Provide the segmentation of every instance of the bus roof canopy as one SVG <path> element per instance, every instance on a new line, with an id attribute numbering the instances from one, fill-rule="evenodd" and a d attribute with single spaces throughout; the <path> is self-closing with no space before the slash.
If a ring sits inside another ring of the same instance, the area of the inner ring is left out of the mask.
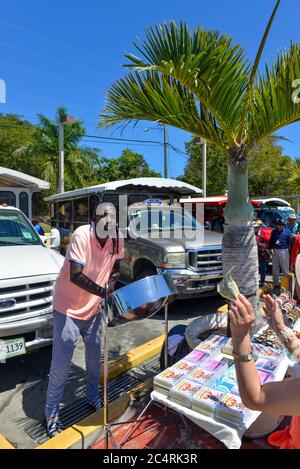
<path id="1" fill-rule="evenodd" d="M 85 196 L 92 193 L 108 191 L 113 191 L 118 189 L 122 191 L 130 190 L 134 189 L 138 190 L 149 189 L 170 189 L 180 194 L 201 194 L 202 190 L 196 187 L 181 181 L 165 178 L 147 177 L 149 178 L 138 178 L 109 182 L 97 185 L 62 193 L 53 195 L 44 199 L 48 201 L 64 200 L 72 198 Z"/>
<path id="2" fill-rule="evenodd" d="M 50 186 L 49 182 L 34 177 L 21 172 L 0 166 L 0 187 L 20 187 L 29 188 L 37 191 L 42 190 L 49 190 Z"/>

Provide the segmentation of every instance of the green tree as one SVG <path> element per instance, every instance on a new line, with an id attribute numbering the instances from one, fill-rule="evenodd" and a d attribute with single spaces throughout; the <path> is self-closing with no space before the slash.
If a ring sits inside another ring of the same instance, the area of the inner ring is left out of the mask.
<path id="1" fill-rule="evenodd" d="M 14 151 L 13 155 L 16 159 L 23 158 L 33 162 L 36 158 L 40 163 L 41 172 L 39 176 L 51 182 L 51 193 L 55 193 L 58 179 L 58 154 L 59 150 L 58 129 L 58 123 L 61 116 L 67 113 L 65 107 L 58 107 L 56 115 L 56 120 L 52 120 L 41 114 L 37 114 L 39 119 L 38 125 L 34 127 L 31 140 Z M 64 126 L 65 173 L 65 184 L 66 190 L 71 190 L 89 185 L 91 185 L 96 182 L 96 168 L 98 164 L 98 150 L 85 146 L 80 145 L 80 141 L 86 133 L 82 121 L 75 121 L 75 123 Z"/>
<path id="2" fill-rule="evenodd" d="M 290 188 L 286 180 L 287 172 L 292 160 L 289 156 L 284 156 L 282 153 L 282 147 L 277 144 L 277 140 L 273 137 L 267 137 L 250 151 L 249 152 L 249 159 L 252 163 L 249 167 L 249 192 L 252 197 L 259 196 L 272 196 L 289 193 Z"/>
<path id="3" fill-rule="evenodd" d="M 283 177 L 291 167 L 291 158 L 282 154 L 282 148 L 274 137 L 267 137 L 264 141 L 260 142 L 249 152 L 248 156 L 251 162 L 249 169 L 249 193 L 251 197 L 264 196 L 273 196 L 288 193 L 292 186 L 285 181 L 283 185 Z M 211 144 L 207 146 L 207 195 L 219 195 L 224 194 L 227 187 L 227 176 L 228 166 L 226 153 L 221 151 L 216 145 Z M 184 174 L 181 178 L 182 180 L 199 187 L 202 187 L 202 151 L 201 146 L 197 142 L 198 138 L 194 137 L 186 144 L 186 152 L 190 155 L 185 167 Z"/>
<path id="4" fill-rule="evenodd" d="M 40 162 L 41 164 L 40 158 L 30 159 L 26 159 L 19 155 L 15 156 L 15 151 L 20 147 L 27 145 L 33 141 L 33 135 L 35 127 L 27 120 L 22 120 L 20 116 L 13 114 L 0 114 L 0 165 L 12 169 L 27 173 L 37 177 L 41 177 Z"/>
<path id="5" fill-rule="evenodd" d="M 211 144 L 207 146 L 207 196 L 224 194 L 227 187 L 227 156 L 225 152 L 219 149 L 216 145 Z M 202 186 L 202 151 L 201 146 L 197 142 L 198 138 L 194 137 L 185 144 L 186 152 L 189 156 L 188 160 L 185 167 L 183 176 L 179 178 L 183 181 L 201 188 Z"/>
<path id="6" fill-rule="evenodd" d="M 127 179 L 142 177 L 161 177 L 161 175 L 153 170 L 151 170 L 143 155 L 132 151 L 129 149 L 122 150 L 121 157 L 109 159 L 105 157 L 102 157 L 99 162 L 98 177 L 99 182 L 104 182 Z"/>
<path id="7" fill-rule="evenodd" d="M 249 202 L 248 187 L 248 152 L 260 142 L 283 127 L 300 120 L 300 104 L 291 98 L 295 93 L 294 85 L 300 74 L 300 43 L 291 43 L 289 47 L 278 53 L 270 65 L 266 64 L 263 73 L 258 70 L 265 44 L 280 3 L 277 0 L 253 64 L 245 59 L 245 50 L 239 45 L 233 45 L 231 38 L 216 31 L 197 28 L 191 33 L 187 25 L 182 23 L 178 26 L 173 22 L 150 28 L 146 33 L 146 39 L 135 45 L 139 55 L 127 54 L 129 73 L 113 84 L 107 94 L 107 100 L 102 119 L 102 125 L 107 126 L 141 120 L 150 120 L 183 129 L 216 145 L 228 154 L 228 185 L 229 197 L 225 212 L 226 225 L 223 238 L 223 269 L 225 274 L 235 265 L 233 274 L 242 293 L 246 294 L 258 311 L 257 287 L 258 283 L 257 248 L 253 229 L 249 222 L 253 219 L 253 208 Z"/>

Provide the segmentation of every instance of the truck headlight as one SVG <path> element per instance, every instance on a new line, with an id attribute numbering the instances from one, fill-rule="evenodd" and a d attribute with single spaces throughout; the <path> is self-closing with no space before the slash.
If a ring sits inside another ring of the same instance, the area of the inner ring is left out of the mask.
<path id="1" fill-rule="evenodd" d="M 175 269 L 181 268 L 185 268 L 186 266 L 186 253 L 184 252 L 179 252 L 175 253 L 169 253 L 165 255 L 164 262 L 161 267 L 168 268 L 177 268 Z"/>

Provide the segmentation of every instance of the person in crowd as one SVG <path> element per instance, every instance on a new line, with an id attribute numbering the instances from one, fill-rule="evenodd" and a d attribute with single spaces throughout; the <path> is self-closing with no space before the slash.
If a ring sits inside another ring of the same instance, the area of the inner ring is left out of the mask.
<path id="1" fill-rule="evenodd" d="M 279 280 L 280 268 L 284 276 L 289 273 L 289 251 L 291 244 L 292 235 L 290 231 L 286 226 L 286 222 L 282 219 L 278 219 L 277 222 L 277 228 L 273 229 L 271 235 L 269 243 L 269 248 L 272 254 L 272 268 L 274 288 L 274 293 L 279 292 Z"/>
<path id="2" fill-rule="evenodd" d="M 255 313 L 251 303 L 240 293 L 238 299 L 232 302 L 229 311 L 233 349 L 239 392 L 243 403 L 248 408 L 270 414 L 292 416 L 290 425 L 283 430 L 277 431 L 270 435 L 268 439 L 269 443 L 280 448 L 291 448 L 300 449 L 300 378 L 286 379 L 280 382 L 271 382 L 261 385 L 259 375 L 253 359 L 250 337 L 250 328 L 255 320 Z M 297 361 L 300 361 L 300 341 L 290 328 L 285 325 L 281 311 L 277 302 L 269 295 L 262 295 L 265 303 L 265 313 L 269 324 L 280 340 Z"/>
<path id="3" fill-rule="evenodd" d="M 100 302 L 104 297 L 106 283 L 112 289 L 119 272 L 119 262 L 124 252 L 124 239 L 120 236 L 116 223 L 116 213 L 113 205 L 109 203 L 102 203 L 97 207 L 91 224 L 83 225 L 74 231 L 64 263 L 55 284 L 53 296 L 53 348 L 45 410 L 47 430 L 50 437 L 54 436 L 62 431 L 63 427 L 59 419 L 59 408 L 62 400 L 65 383 L 67 379 L 72 356 L 80 334 L 85 342 L 87 378 L 87 401 L 96 409 L 100 408 L 103 404 L 99 396 L 101 325 L 101 309 Z"/>
<path id="4" fill-rule="evenodd" d="M 290 214 L 288 217 L 288 224 L 287 228 L 291 231 L 292 234 L 298 234 L 298 231 L 299 225 L 296 220 L 297 220 L 297 218 L 295 214 Z"/>
<path id="5" fill-rule="evenodd" d="M 300 249 L 300 226 L 299 224 L 297 234 L 292 234 L 293 242 L 291 249 L 290 260 L 290 267 L 291 271 L 294 271 L 295 269 L 295 264 L 298 253 L 299 255 Z"/>
<path id="6" fill-rule="evenodd" d="M 267 271 L 267 265 L 270 260 L 270 252 L 268 249 L 268 241 L 265 239 L 260 230 L 262 223 L 261 221 L 257 220 L 254 224 L 254 228 L 258 249 L 258 257 L 259 265 L 260 281 L 259 285 L 261 288 L 264 284 Z"/>
<path id="7" fill-rule="evenodd" d="M 32 224 L 37 232 L 38 232 L 39 235 L 44 236 L 45 236 L 45 234 L 44 230 L 41 225 L 40 225 L 36 219 L 33 219 L 32 222 Z"/>

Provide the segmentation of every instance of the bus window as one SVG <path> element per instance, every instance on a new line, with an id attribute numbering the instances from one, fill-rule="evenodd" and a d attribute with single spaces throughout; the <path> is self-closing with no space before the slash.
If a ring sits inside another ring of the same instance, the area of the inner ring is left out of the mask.
<path id="1" fill-rule="evenodd" d="M 74 229 L 84 224 L 88 224 L 89 222 L 89 212 L 88 197 L 83 197 L 85 198 L 75 199 L 74 202 Z"/>
<path id="2" fill-rule="evenodd" d="M 94 194 L 89 197 L 89 221 L 91 221 L 94 213 L 97 207 L 100 202 L 100 199 L 98 195 Z"/>
<path id="3" fill-rule="evenodd" d="M 116 210 L 116 215 L 118 221 L 119 218 L 119 207 L 120 197 L 123 197 L 119 194 L 105 194 L 103 197 L 103 202 L 108 202 L 113 204 Z"/>
<path id="4" fill-rule="evenodd" d="M 14 193 L 10 191 L 0 191 L 0 205 L 4 204 L 4 203 L 10 206 L 12 206 L 16 207 L 16 197 Z"/>
<path id="5" fill-rule="evenodd" d="M 142 202 L 150 198 L 149 195 L 145 194 L 143 195 L 139 194 L 135 194 L 133 195 L 129 195 L 128 200 L 128 206 L 134 203 L 137 203 Z"/>
<path id="6" fill-rule="evenodd" d="M 22 211 L 27 217 L 29 216 L 28 209 L 28 194 L 25 192 L 21 192 L 19 195 L 19 207 Z"/>
<path id="7" fill-rule="evenodd" d="M 63 201 L 65 202 L 60 202 L 58 205 L 58 224 L 59 228 L 64 228 L 71 229 L 72 219 L 72 202 L 70 201 Z"/>
<path id="8" fill-rule="evenodd" d="M 103 197 L 103 202 L 107 202 L 112 203 L 115 207 L 117 210 L 119 206 L 119 194 L 105 194 Z"/>

